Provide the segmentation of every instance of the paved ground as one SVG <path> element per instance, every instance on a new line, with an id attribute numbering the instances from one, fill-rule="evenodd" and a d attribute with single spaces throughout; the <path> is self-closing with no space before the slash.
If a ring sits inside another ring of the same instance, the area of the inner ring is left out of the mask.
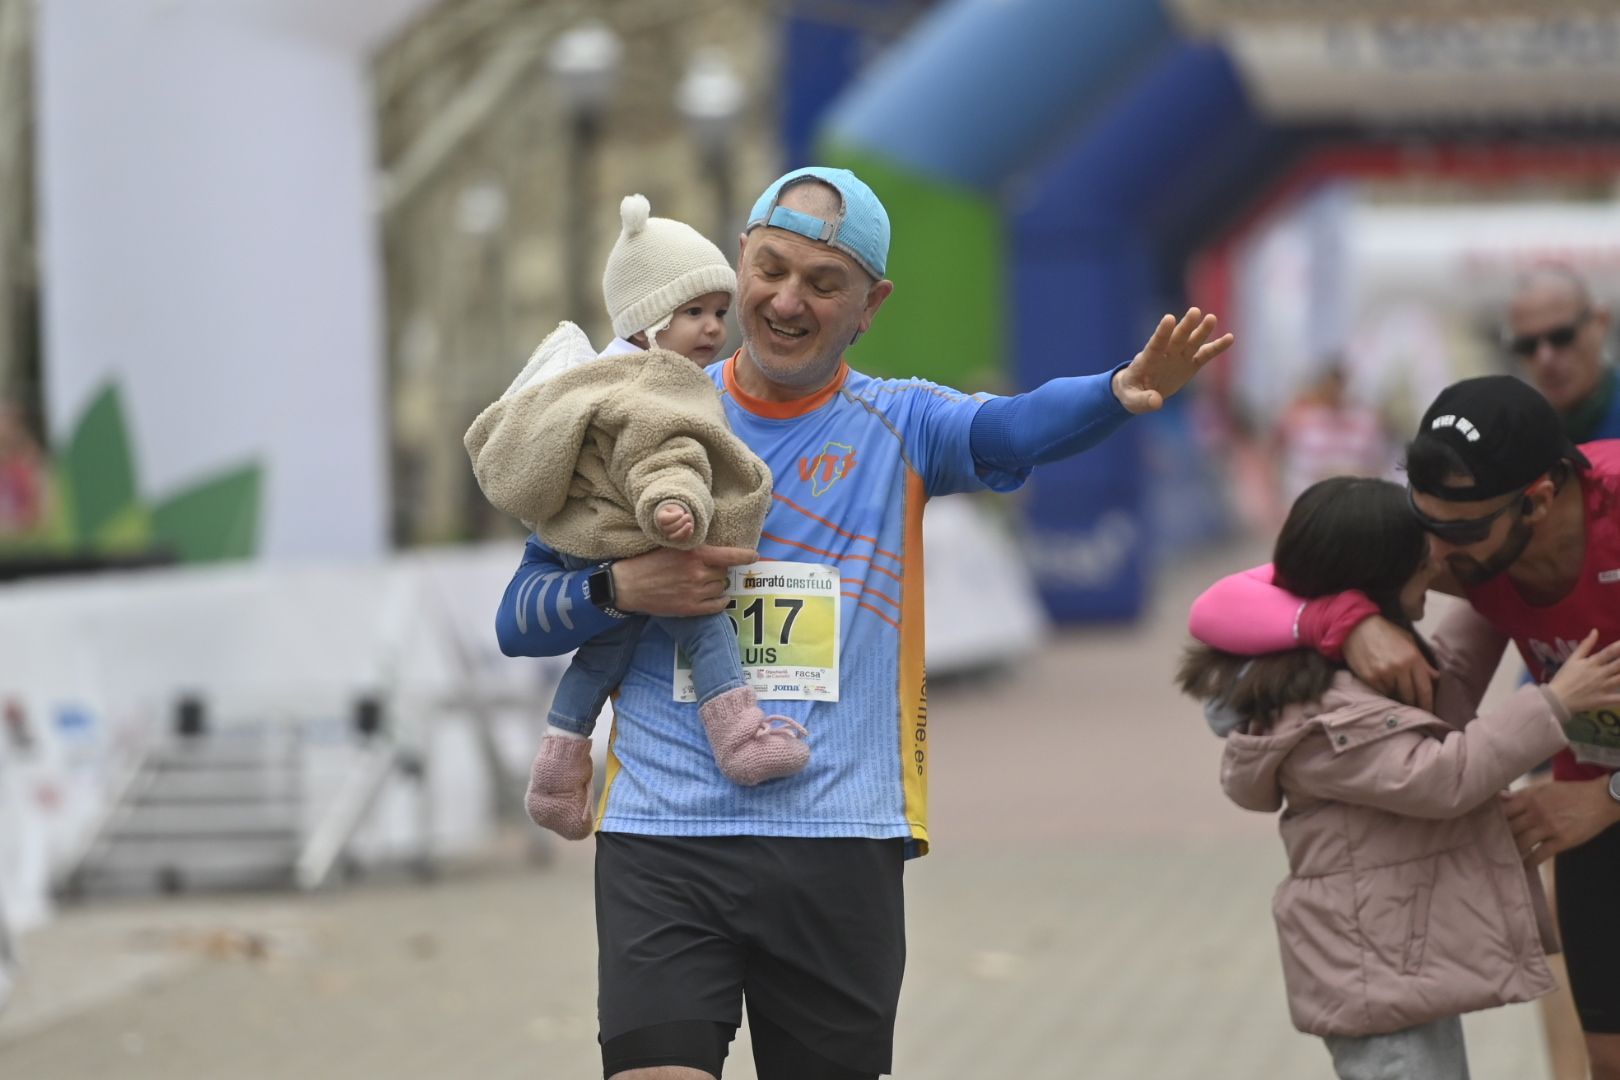
<path id="1" fill-rule="evenodd" d="M 897 1075 L 932 1080 L 1194 1080 L 1332 1078 L 1324 1049 L 1288 1026 L 1268 899 L 1284 865 L 1272 821 L 1225 804 L 1214 781 L 1219 748 L 1195 709 L 1168 689 L 1187 601 L 1200 586 L 1244 557 L 1231 553 L 1179 569 L 1140 626 L 1064 634 L 1013 675 L 932 687 L 934 853 L 908 869 L 910 959 L 897 1048 Z M 317 899 L 275 896 L 128 903 L 78 908 L 23 942 L 29 966 L 12 1006 L 0 1019 L 0 1077 L 33 1080 L 80 1078 L 435 1077 L 583 1079 L 596 1076 L 589 842 L 571 846 L 548 868 L 527 867 L 514 842 L 426 887 L 376 882 Z M 1469 1018 L 1468 1028 L 1475 1080 L 1537 1080 L 1545 1076 L 1536 1012 L 1526 1005 Z M 726 1077 L 754 1078 L 743 1033 Z"/>

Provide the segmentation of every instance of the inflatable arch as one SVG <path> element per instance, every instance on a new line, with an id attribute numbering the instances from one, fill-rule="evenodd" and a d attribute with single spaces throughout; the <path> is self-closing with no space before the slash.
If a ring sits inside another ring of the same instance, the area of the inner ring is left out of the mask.
<path id="1" fill-rule="evenodd" d="M 1279 119 L 1257 106 L 1251 80 L 1223 39 L 1185 32 L 1186 8 L 1220 8 L 1220 0 L 1081 2 L 1074 0 L 954 0 L 938 8 L 819 114 L 813 102 L 855 71 L 853 30 L 834 31 L 802 11 L 787 23 L 786 49 L 794 56 L 817 56 L 784 87 L 784 123 L 790 156 L 847 164 L 872 182 L 891 210 L 897 241 L 890 263 L 897 293 L 856 353 L 867 370 L 921 375 L 974 388 L 1018 390 L 1056 376 L 1104 371 L 1132 355 L 1158 315 L 1193 301 L 1222 312 L 1232 309 L 1226 255 L 1247 229 L 1283 203 L 1334 177 L 1432 174 L 1491 181 L 1516 176 L 1620 175 L 1619 105 L 1611 80 L 1591 79 L 1592 93 L 1610 100 L 1572 103 L 1582 120 L 1558 129 L 1538 121 L 1535 140 L 1515 138 L 1510 124 L 1425 116 L 1419 126 L 1383 116 Z M 1172 425 L 1137 423 L 1079 459 L 1040 469 L 1023 500 L 1027 551 L 1052 615 L 1064 621 L 1130 618 L 1144 606 L 1152 549 L 1145 519 L 1144 460 Z M 1608 59 L 1586 53 L 1587 77 Z"/>

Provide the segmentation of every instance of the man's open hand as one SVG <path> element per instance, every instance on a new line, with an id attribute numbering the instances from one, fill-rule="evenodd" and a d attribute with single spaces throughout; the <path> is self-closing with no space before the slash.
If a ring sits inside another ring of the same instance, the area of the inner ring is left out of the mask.
<path id="1" fill-rule="evenodd" d="M 1157 410 L 1204 366 L 1229 348 L 1235 338 L 1229 333 L 1210 341 L 1218 321 L 1213 314 L 1203 315 L 1197 307 L 1188 310 L 1179 323 L 1169 313 L 1164 316 L 1141 352 L 1113 378 L 1113 390 L 1116 397 L 1130 413 L 1139 414 Z"/>
<path id="2" fill-rule="evenodd" d="M 1427 711 L 1433 711 L 1434 685 L 1438 673 L 1423 654 L 1410 633 L 1381 616 L 1372 616 L 1359 623 L 1344 641 L 1343 651 L 1345 662 L 1359 679 L 1380 693 Z"/>

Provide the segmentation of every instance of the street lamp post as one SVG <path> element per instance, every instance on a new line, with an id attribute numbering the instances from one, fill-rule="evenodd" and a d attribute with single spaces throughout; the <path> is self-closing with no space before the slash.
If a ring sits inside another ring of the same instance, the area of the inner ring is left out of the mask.
<path id="1" fill-rule="evenodd" d="M 696 51 L 676 91 L 676 105 L 687 124 L 705 173 L 709 176 L 714 194 L 714 225 L 711 236 L 723 251 L 731 251 L 726 235 L 733 230 L 734 201 L 731 154 L 732 139 L 745 102 L 745 88 L 724 51 L 713 47 Z"/>
<path id="2" fill-rule="evenodd" d="M 567 235 L 566 258 L 569 317 L 580 323 L 591 304 L 586 284 L 592 280 L 587 261 L 589 256 L 593 216 L 589 211 L 595 184 L 595 158 L 600 139 L 602 120 L 613 93 L 613 76 L 623 51 L 617 35 L 602 22 L 590 21 L 560 34 L 550 51 L 549 62 L 568 119 L 569 137 L 567 172 Z"/>
<path id="3" fill-rule="evenodd" d="M 486 402 L 491 388 L 498 388 L 508 375 L 514 358 L 509 354 L 506 227 L 509 207 L 506 191 L 498 179 L 488 178 L 471 183 L 460 192 L 456 207 L 456 225 L 477 250 L 479 266 L 473 286 L 473 309 L 478 315 L 470 329 L 471 346 L 464 353 L 478 358 L 477 372 L 471 379 L 459 372 L 455 384 L 460 394 L 471 396 L 457 401 L 458 417 L 466 421 L 475 416 Z M 467 469 L 458 470 L 462 480 L 463 517 L 469 535 L 479 539 L 488 537 L 498 517 Z"/>

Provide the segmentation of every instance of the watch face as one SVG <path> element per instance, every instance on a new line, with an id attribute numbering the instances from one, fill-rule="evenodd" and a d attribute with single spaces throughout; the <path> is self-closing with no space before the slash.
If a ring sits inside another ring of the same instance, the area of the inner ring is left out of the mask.
<path id="1" fill-rule="evenodd" d="M 1611 797 L 1620 802 L 1620 772 L 1610 773 L 1608 784 L 1608 791 Z"/>
<path id="2" fill-rule="evenodd" d="M 614 598 L 610 571 L 605 567 L 595 571 L 588 576 L 586 584 L 589 597 L 592 604 L 599 608 L 609 608 L 613 607 Z"/>

